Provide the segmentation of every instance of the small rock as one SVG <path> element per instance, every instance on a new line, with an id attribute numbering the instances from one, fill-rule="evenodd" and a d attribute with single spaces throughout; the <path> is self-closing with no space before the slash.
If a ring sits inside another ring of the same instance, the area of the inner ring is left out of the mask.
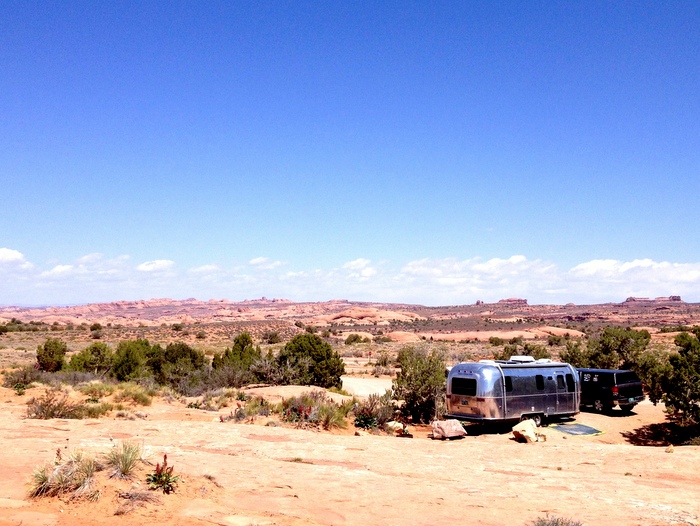
<path id="1" fill-rule="evenodd" d="M 674 447 L 673 445 L 669 445 L 665 450 L 666 453 L 673 453 L 674 451 Z"/>

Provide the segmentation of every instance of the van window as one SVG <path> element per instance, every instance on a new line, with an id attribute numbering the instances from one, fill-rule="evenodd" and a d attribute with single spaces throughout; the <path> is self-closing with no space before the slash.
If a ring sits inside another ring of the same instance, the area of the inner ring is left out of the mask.
<path id="1" fill-rule="evenodd" d="M 563 389 L 565 388 L 564 377 L 560 375 L 558 375 L 556 376 L 557 380 L 557 383 L 558 389 Z"/>
<path id="2" fill-rule="evenodd" d="M 452 379 L 451 387 L 452 385 L 452 394 L 466 396 L 476 396 L 477 387 L 477 383 L 476 379 L 456 377 Z"/>
<path id="3" fill-rule="evenodd" d="M 575 392 L 575 385 L 574 378 L 572 374 L 568 373 L 566 375 L 567 391 L 570 392 Z"/>
<path id="4" fill-rule="evenodd" d="M 537 390 L 544 390 L 544 379 L 543 375 L 536 375 L 536 384 Z"/>
<path id="5" fill-rule="evenodd" d="M 512 392 L 513 390 L 513 385 L 512 378 L 509 376 L 504 376 L 506 392 Z"/>

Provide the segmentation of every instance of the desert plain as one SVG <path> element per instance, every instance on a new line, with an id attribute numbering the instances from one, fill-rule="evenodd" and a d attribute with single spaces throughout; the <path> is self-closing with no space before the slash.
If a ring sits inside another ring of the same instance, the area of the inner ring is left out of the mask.
<path id="1" fill-rule="evenodd" d="M 666 417 L 662 404 L 640 403 L 630 415 L 581 412 L 574 421 L 601 431 L 594 435 L 568 435 L 552 425 L 541 429 L 547 440 L 529 444 L 517 443 L 508 429 L 486 429 L 470 424 L 466 438 L 451 440 L 432 440 L 430 426 L 410 426 L 411 439 L 384 433 L 356 433 L 352 426 L 331 431 L 296 427 L 263 419 L 238 423 L 224 420 L 231 408 L 209 411 L 188 407 L 188 399 L 157 398 L 133 420 L 112 416 L 82 420 L 28 420 L 26 400 L 44 387 L 37 386 L 20 396 L 11 388 L 0 388 L 0 525 L 174 524 L 180 525 L 298 525 L 529 524 L 541 517 L 566 517 L 588 525 L 697 525 L 700 521 L 700 446 L 672 444 L 663 432 Z M 159 300 L 44 309 L 0 307 L 0 322 L 16 319 L 36 322 L 38 331 L 0 335 L 0 368 L 9 369 L 34 361 L 36 345 L 48 336 L 62 337 L 75 352 L 96 339 L 89 325 L 100 323 L 99 339 L 111 344 L 123 339 L 143 336 L 154 342 L 185 341 L 209 354 L 222 350 L 236 334 L 246 330 L 260 341 L 273 330 L 284 340 L 310 326 L 325 334 L 346 361 L 343 389 L 359 398 L 391 387 L 392 375 L 372 367 L 373 357 L 408 344 L 442 346 L 451 358 L 487 358 L 490 352 L 489 337 L 522 338 L 546 344 L 548 335 L 581 336 L 603 326 L 646 327 L 652 334 L 652 345 L 672 349 L 673 326 L 700 324 L 700 306 L 666 298 L 592 306 L 530 306 L 521 299 L 492 304 L 434 308 L 340 301 L 302 305 L 282 300 L 260 300 L 239 303 Z M 124 512 L 124 495 L 133 487 L 145 488 L 144 475 L 152 466 L 144 465 L 132 481 L 100 477 L 101 498 L 96 502 L 63 498 L 28 498 L 28 483 L 34 468 L 75 448 L 101 453 L 126 440 L 141 443 L 146 458 L 155 464 L 165 453 L 181 479 L 175 492 Z M 250 391 L 276 400 L 306 391 L 305 386 L 250 387 Z M 370 342 L 345 347 L 343 340 L 349 333 L 365 334 Z"/>

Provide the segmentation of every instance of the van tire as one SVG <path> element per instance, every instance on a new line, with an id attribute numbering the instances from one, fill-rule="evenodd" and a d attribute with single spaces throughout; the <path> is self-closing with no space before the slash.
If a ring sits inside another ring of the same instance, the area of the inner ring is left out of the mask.
<path id="1" fill-rule="evenodd" d="M 593 404 L 593 407 L 596 412 L 601 413 L 605 411 L 605 406 L 601 400 L 595 400 Z"/>

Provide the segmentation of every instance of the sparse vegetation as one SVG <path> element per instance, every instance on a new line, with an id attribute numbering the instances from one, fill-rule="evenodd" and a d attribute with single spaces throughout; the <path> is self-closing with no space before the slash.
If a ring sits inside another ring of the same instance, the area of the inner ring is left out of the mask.
<path id="1" fill-rule="evenodd" d="M 541 517 L 532 522 L 527 525 L 529 526 L 583 526 L 582 522 L 571 519 L 551 516 L 547 516 L 543 518 Z"/>
<path id="2" fill-rule="evenodd" d="M 31 498 L 61 496 L 70 494 L 71 498 L 83 498 L 94 501 L 100 498 L 101 494 L 100 490 L 94 488 L 94 474 L 103 469 L 102 464 L 93 457 L 80 450 L 71 451 L 66 459 L 62 459 L 61 449 L 58 449 L 56 461 L 52 464 L 47 463 L 35 469 L 31 477 L 29 492 Z"/>
<path id="3" fill-rule="evenodd" d="M 163 491 L 164 494 L 169 494 L 175 491 L 180 476 L 173 475 L 174 466 L 168 466 L 167 459 L 167 454 L 164 454 L 162 463 L 157 463 L 154 472 L 148 474 L 145 481 L 149 484 L 149 489 L 154 490 L 158 489 Z"/>
<path id="4" fill-rule="evenodd" d="M 107 453 L 105 461 L 107 466 L 112 470 L 110 476 L 125 479 L 131 479 L 139 462 L 142 462 L 142 446 L 135 442 L 123 441 L 118 443 Z"/>

